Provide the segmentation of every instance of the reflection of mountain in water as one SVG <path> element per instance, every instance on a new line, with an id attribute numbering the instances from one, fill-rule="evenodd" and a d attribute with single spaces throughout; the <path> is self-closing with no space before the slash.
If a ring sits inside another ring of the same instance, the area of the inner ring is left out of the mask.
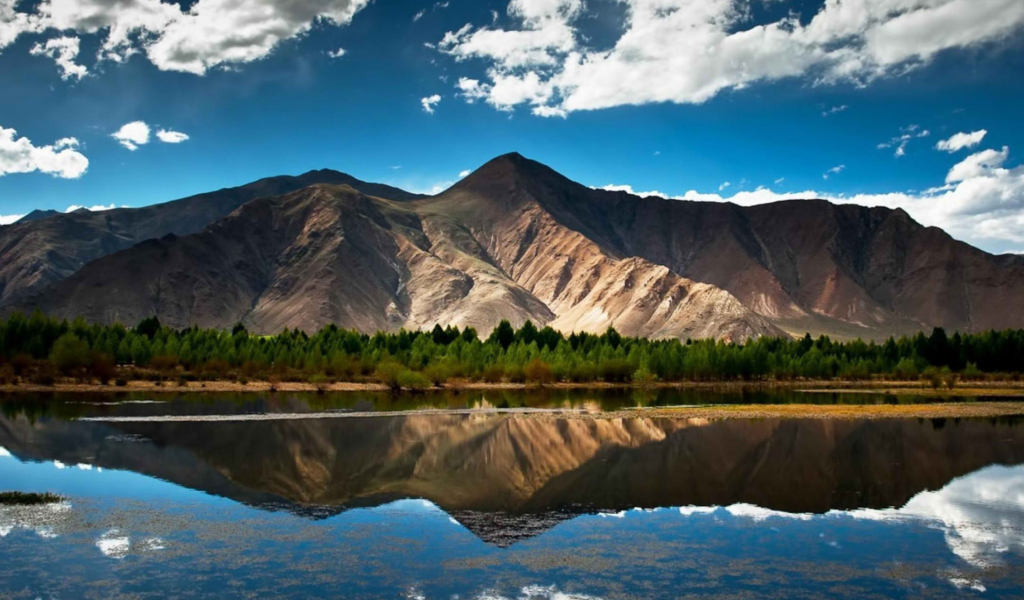
<path id="1" fill-rule="evenodd" d="M 390 417 L 234 422 L 89 423 L 0 418 L 0 445 L 22 458 L 92 464 L 135 471 L 254 505 L 284 507 L 296 513 L 322 517 L 353 506 L 374 505 L 401 497 L 425 497 L 485 539 L 501 546 L 535 534 L 565 518 L 584 511 L 669 506 L 726 506 L 743 502 L 778 511 L 823 513 L 832 509 L 883 508 L 903 505 L 919 491 L 941 488 L 956 477 L 994 463 L 1024 463 L 1024 430 L 1011 421 L 829 420 L 729 420 L 714 422 L 680 419 L 560 419 L 525 416 L 411 415 Z"/>

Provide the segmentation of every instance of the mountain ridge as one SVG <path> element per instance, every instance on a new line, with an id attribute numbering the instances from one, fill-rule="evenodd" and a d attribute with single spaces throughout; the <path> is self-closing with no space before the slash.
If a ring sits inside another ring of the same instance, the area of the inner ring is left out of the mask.
<path id="1" fill-rule="evenodd" d="M 737 341 L 761 335 L 824 333 L 845 337 L 880 338 L 939 326 L 962 331 L 1024 327 L 1024 284 L 1024 258 L 992 255 L 953 239 L 940 229 L 923 227 L 902 210 L 834 204 L 821 199 L 791 200 L 747 207 L 729 203 L 670 200 L 589 188 L 515 152 L 492 159 L 437 196 L 421 196 L 355 180 L 362 190 L 338 180 L 352 177 L 326 170 L 306 173 L 314 183 L 285 193 L 252 198 L 198 231 L 122 249 L 99 257 L 65 277 L 21 292 L 4 310 L 40 308 L 53 315 L 130 323 L 154 314 L 173 326 L 229 327 L 238 321 L 261 333 L 275 333 L 285 327 L 312 330 L 331 323 L 366 331 L 457 325 L 487 331 L 504 318 L 517 325 L 528 319 L 566 331 L 602 331 L 612 325 L 625 334 L 655 337 L 717 337 Z M 8 255 L 0 249 L 0 267 Z"/>

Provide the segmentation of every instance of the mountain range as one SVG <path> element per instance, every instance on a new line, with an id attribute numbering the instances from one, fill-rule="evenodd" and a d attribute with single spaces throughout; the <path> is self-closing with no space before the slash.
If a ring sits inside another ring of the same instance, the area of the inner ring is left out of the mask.
<path id="1" fill-rule="evenodd" d="M 517 326 L 528 319 L 564 331 L 602 331 L 611 325 L 624 334 L 656 337 L 745 339 L 759 335 L 810 334 L 873 338 L 941 327 L 962 332 L 1024 327 L 1024 256 L 989 254 L 913 220 L 905 211 L 805 199 L 745 207 L 729 203 L 670 200 L 594 189 L 569 180 L 548 167 L 514 153 L 496 157 L 437 196 L 422 196 L 325 169 L 294 177 L 279 177 L 144 208 L 48 215 L 44 210 L 0 230 L 0 312 L 41 310 L 52 315 L 131 324 L 154 314 L 170 326 L 230 327 L 239 321 L 257 333 L 275 333 L 286 327 L 313 330 L 331 323 L 364 331 L 431 328 L 434 324 L 471 326 L 485 333 L 505 318 Z"/>

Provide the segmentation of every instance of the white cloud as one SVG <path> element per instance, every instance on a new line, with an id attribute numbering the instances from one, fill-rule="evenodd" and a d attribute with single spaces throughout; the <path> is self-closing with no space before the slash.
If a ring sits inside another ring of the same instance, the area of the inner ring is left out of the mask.
<path id="1" fill-rule="evenodd" d="M 990 176 L 1001 168 L 1009 156 L 1009 148 L 1004 146 L 1001 151 L 989 149 L 970 155 L 951 169 L 946 178 L 946 183 L 962 182 L 971 179 Z"/>
<path id="2" fill-rule="evenodd" d="M 348 52 L 343 48 L 339 48 L 334 51 L 328 51 L 327 54 L 330 58 L 334 59 L 338 59 L 344 56 Z"/>
<path id="3" fill-rule="evenodd" d="M 982 142 L 988 131 L 983 129 L 969 133 L 958 133 L 945 140 L 941 140 L 937 143 L 936 148 L 938 150 L 954 153 L 962 149 L 975 147 Z"/>
<path id="4" fill-rule="evenodd" d="M 25 214 L 14 214 L 10 215 L 0 215 L 0 225 L 8 225 L 13 223 L 19 220 L 25 216 Z"/>
<path id="5" fill-rule="evenodd" d="M 421 100 L 421 104 L 424 111 L 429 114 L 433 114 L 436 106 L 441 100 L 441 96 L 437 94 L 427 97 L 423 97 Z"/>
<path id="6" fill-rule="evenodd" d="M 839 106 L 834 106 L 822 112 L 822 116 L 825 117 L 844 111 L 848 109 L 848 105 L 837 105 Z"/>
<path id="7" fill-rule="evenodd" d="M 774 184 L 777 185 L 781 184 L 785 181 L 785 177 L 780 177 L 774 180 Z"/>
<path id="8" fill-rule="evenodd" d="M 836 175 L 840 173 L 845 169 L 845 165 L 838 165 L 829 169 L 822 175 L 823 179 L 828 179 L 832 175 Z"/>
<path id="9" fill-rule="evenodd" d="M 413 16 L 412 21 L 415 22 L 422 18 L 425 14 L 426 13 L 426 9 L 422 9 L 419 11 Z"/>
<path id="10" fill-rule="evenodd" d="M 465 177 L 469 175 L 472 171 L 468 169 L 459 172 L 458 176 L 460 179 Z"/>
<path id="11" fill-rule="evenodd" d="M 0 127 L 0 176 L 15 173 L 28 173 L 37 171 L 62 178 L 73 179 L 80 177 L 87 171 L 89 160 L 78 151 L 79 143 L 77 139 L 69 137 L 58 140 L 53 145 L 36 146 L 26 137 L 16 138 L 16 130 Z"/>
<path id="12" fill-rule="evenodd" d="M 148 144 L 150 137 L 150 128 L 144 121 L 134 121 L 124 125 L 117 131 L 110 135 L 123 146 L 131 151 L 137 150 L 138 146 Z"/>
<path id="13" fill-rule="evenodd" d="M 84 209 L 95 212 L 111 210 L 118 207 L 114 203 L 107 205 L 99 205 L 85 206 L 74 204 L 68 206 L 64 212 L 69 213 L 79 210 Z M 122 206 L 123 209 L 126 206 Z"/>
<path id="14" fill-rule="evenodd" d="M 487 66 L 481 77 L 464 78 L 476 82 L 471 95 L 459 84 L 467 100 L 483 99 L 503 111 L 526 103 L 537 115 L 554 116 L 574 111 L 663 102 L 701 103 L 726 90 L 738 90 L 759 82 L 799 77 L 820 86 L 847 81 L 862 85 L 884 76 L 897 76 L 929 62 L 940 51 L 1003 41 L 1024 27 L 1024 2 L 1012 0 L 828 0 L 813 16 L 790 14 L 774 22 L 754 24 L 749 21 L 748 3 L 742 0 L 622 0 L 627 12 L 623 33 L 610 48 L 592 48 L 579 28 L 585 9 L 582 0 L 510 0 L 507 11 L 512 23 L 508 28 L 467 24 L 458 30 L 446 33 L 436 48 L 458 60 L 482 59 Z"/>
<path id="15" fill-rule="evenodd" d="M 46 56 L 52 58 L 61 71 L 61 78 L 65 80 L 74 79 L 79 80 L 88 73 L 87 67 L 74 62 L 79 53 L 80 41 L 78 37 L 71 37 L 66 36 L 48 39 L 45 44 L 35 43 L 30 50 L 30 54 L 36 56 Z"/>
<path id="16" fill-rule="evenodd" d="M 731 186 L 731 183 L 728 181 L 724 182 L 718 186 L 718 191 L 722 191 Z"/>
<path id="17" fill-rule="evenodd" d="M 990 250 L 1016 248 L 1024 243 L 1024 165 L 1011 168 L 1003 167 L 1009 156 L 1009 148 L 986 150 L 970 155 L 949 170 L 945 183 L 919 193 L 898 192 L 839 196 L 812 190 L 782 193 L 763 188 L 752 191 L 740 191 L 728 197 L 715 193 L 702 193 L 692 190 L 682 195 L 673 196 L 657 191 L 636 193 L 630 185 L 608 185 L 598 189 L 685 200 L 731 202 L 746 206 L 784 200 L 819 198 L 839 204 L 852 204 L 903 209 L 923 225 L 940 227 L 954 237 Z"/>
<path id="18" fill-rule="evenodd" d="M 171 130 L 159 129 L 156 134 L 156 137 L 162 142 L 175 144 L 187 141 L 191 137 L 184 133 Z"/>
<path id="19" fill-rule="evenodd" d="M 899 157 L 905 156 L 907 146 L 912 140 L 930 136 L 930 131 L 926 129 L 921 129 L 919 125 L 914 124 L 901 128 L 900 135 L 893 137 L 889 141 L 877 144 L 878 149 L 896 148 L 894 152 L 894 156 Z"/>
<path id="20" fill-rule="evenodd" d="M 54 30 L 100 37 L 98 59 L 122 62 L 134 54 L 143 54 L 160 69 L 187 72 L 201 75 L 212 68 L 250 62 L 266 57 L 283 41 L 306 34 L 316 23 L 343 25 L 350 22 L 355 13 L 367 5 L 370 0 L 306 0 L 299 2 L 284 0 L 196 0 L 186 11 L 176 2 L 153 0 L 43 0 L 32 9 L 24 12 L 16 10 L 13 0 L 0 0 L 0 49 L 12 44 L 19 35 Z"/>

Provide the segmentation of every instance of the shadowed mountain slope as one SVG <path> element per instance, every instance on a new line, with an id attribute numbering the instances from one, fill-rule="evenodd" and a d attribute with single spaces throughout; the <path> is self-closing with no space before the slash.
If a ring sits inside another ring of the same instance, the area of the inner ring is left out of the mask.
<path id="1" fill-rule="evenodd" d="M 127 248 L 147 239 L 163 237 L 168 234 L 185 235 L 197 232 L 255 198 L 286 193 L 318 183 L 345 184 L 369 194 L 383 195 L 396 200 L 409 200 L 419 196 L 385 185 L 363 182 L 343 173 L 330 170 L 316 170 L 297 176 L 285 176 L 266 178 L 243 186 L 219 190 L 165 203 L 139 208 L 123 208 L 95 212 L 82 209 L 69 213 L 50 211 L 34 211 L 15 223 L 0 228 L 0 306 L 9 305 L 71 275 L 90 261 Z"/>

